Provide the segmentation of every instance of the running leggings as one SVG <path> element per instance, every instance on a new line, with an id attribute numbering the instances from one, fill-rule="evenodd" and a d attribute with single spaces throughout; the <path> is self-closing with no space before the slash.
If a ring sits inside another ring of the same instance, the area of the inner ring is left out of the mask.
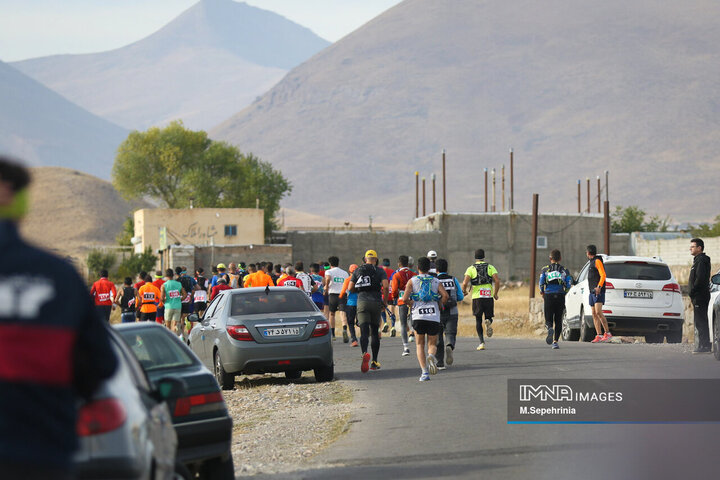
<path id="1" fill-rule="evenodd" d="M 367 322 L 360 325 L 361 336 L 360 341 L 361 349 L 363 353 L 367 352 L 369 337 L 371 337 L 371 341 L 372 357 L 373 361 L 377 361 L 380 347 L 379 326 L 368 322 Z"/>
<path id="2" fill-rule="evenodd" d="M 475 316 L 476 320 L 476 329 L 479 339 L 481 343 L 484 342 L 483 316 L 482 314 Z M 485 318 L 491 323 L 492 323 L 492 318 Z"/>
<path id="3" fill-rule="evenodd" d="M 562 293 L 545 293 L 544 298 L 544 311 L 546 328 L 554 328 L 554 341 L 557 342 L 559 340 L 562 329 L 562 318 L 565 306 L 565 295 Z"/>

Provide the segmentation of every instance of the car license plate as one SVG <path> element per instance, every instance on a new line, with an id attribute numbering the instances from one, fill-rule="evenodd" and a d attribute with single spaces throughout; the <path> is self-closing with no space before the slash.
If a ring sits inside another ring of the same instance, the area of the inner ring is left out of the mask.
<path id="1" fill-rule="evenodd" d="M 283 336 L 295 336 L 300 335 L 300 327 L 284 327 L 282 328 L 269 328 L 264 330 L 264 336 L 268 337 Z"/>
<path id="2" fill-rule="evenodd" d="M 653 299 L 653 291 L 633 290 L 624 290 L 624 298 L 632 298 Z"/>

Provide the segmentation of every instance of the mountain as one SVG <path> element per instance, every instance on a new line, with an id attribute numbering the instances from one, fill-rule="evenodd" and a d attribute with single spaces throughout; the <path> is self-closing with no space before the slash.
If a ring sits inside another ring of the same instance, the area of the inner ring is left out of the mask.
<path id="1" fill-rule="evenodd" d="M 373 213 L 378 221 L 405 220 L 414 215 L 414 171 L 440 174 L 440 150 L 447 148 L 448 210 L 477 211 L 484 209 L 483 168 L 498 168 L 509 163 L 508 147 L 515 147 L 515 210 L 530 211 L 532 193 L 539 193 L 541 212 L 576 212 L 577 179 L 586 180 L 609 170 L 611 205 L 638 205 L 649 212 L 685 220 L 706 220 L 716 216 L 720 195 L 716 182 L 720 175 L 720 49 L 720 3 L 709 0 L 646 2 L 575 0 L 534 1 L 406 0 L 291 71 L 283 80 L 261 98 L 211 131 L 213 138 L 230 141 L 272 163 L 294 182 L 293 196 L 285 203 L 301 210 L 316 210 L 345 219 L 362 219 Z M 501 204 L 498 178 L 498 210 Z"/>
<path id="2" fill-rule="evenodd" d="M 121 232 L 125 220 L 136 208 L 150 208 L 146 202 L 137 202 L 129 203 L 122 198 L 110 183 L 93 176 L 72 169 L 49 167 L 31 168 L 32 182 L 30 188 L 30 209 L 27 217 L 21 223 L 22 234 L 29 240 L 62 255 L 71 255 L 77 258 L 84 258 L 83 254 L 94 245 L 111 246 L 116 245 L 116 235 Z"/>
<path id="3" fill-rule="evenodd" d="M 18 157 L 31 165 L 50 165 L 81 169 L 92 174 L 108 178 L 117 147 L 129 133 L 125 130 L 86 111 L 5 63 L 0 62 L 0 152 Z"/>
<path id="4" fill-rule="evenodd" d="M 280 80 L 289 70 L 330 44 L 309 30 L 274 13 L 229 0 L 201 0 L 156 33 L 128 46 L 108 52 L 77 55 L 60 55 L 14 62 L 15 67 L 92 112 L 129 129 L 143 129 L 181 118 L 190 129 L 209 128 L 250 103 Z"/>

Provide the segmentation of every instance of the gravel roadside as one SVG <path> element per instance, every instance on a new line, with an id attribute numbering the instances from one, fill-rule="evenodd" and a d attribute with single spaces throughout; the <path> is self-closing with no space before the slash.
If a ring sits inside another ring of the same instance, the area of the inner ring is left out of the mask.
<path id="1" fill-rule="evenodd" d="M 236 382 L 235 390 L 223 392 L 227 406 L 234 422 L 232 448 L 236 475 L 247 476 L 263 473 L 283 473 L 303 468 L 308 462 L 348 429 L 353 395 L 352 389 L 340 382 L 317 383 L 311 372 L 305 372 L 299 380 L 288 381 L 283 374 L 247 376 Z"/>

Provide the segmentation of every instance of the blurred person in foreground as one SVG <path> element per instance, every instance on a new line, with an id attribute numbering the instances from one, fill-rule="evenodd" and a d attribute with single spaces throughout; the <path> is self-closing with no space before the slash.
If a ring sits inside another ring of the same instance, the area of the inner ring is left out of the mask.
<path id="1" fill-rule="evenodd" d="M 29 171 L 17 162 L 0 156 L 0 297 L 6 300 L 0 302 L 0 477 L 7 480 L 73 479 L 73 455 L 78 446 L 76 430 L 77 402 L 79 398 L 89 399 L 103 380 L 110 377 L 117 367 L 117 360 L 110 346 L 108 327 L 100 319 L 84 282 L 70 264 L 23 241 L 18 234 L 18 223 L 26 214 L 28 202 Z"/>

